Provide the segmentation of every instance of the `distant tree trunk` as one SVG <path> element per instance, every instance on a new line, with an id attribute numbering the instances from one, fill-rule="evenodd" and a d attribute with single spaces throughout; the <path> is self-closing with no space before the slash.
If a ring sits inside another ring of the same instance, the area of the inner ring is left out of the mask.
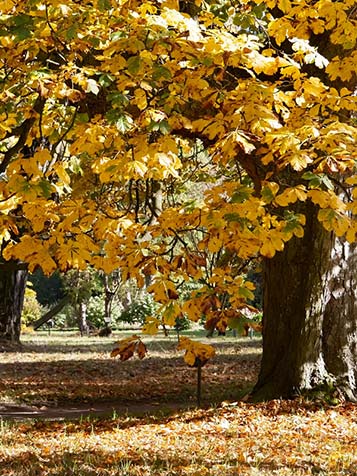
<path id="1" fill-rule="evenodd" d="M 87 307 L 86 302 L 82 301 L 78 304 L 77 309 L 77 319 L 78 325 L 81 335 L 81 336 L 89 334 L 89 328 L 87 320 Z"/>
<path id="2" fill-rule="evenodd" d="M 315 207 L 311 204 L 306 204 L 307 220 L 304 237 L 300 239 L 294 238 L 286 244 L 285 249 L 270 260 L 266 260 L 264 267 L 263 358 L 259 378 L 252 394 L 252 399 L 261 400 L 283 397 L 290 397 L 304 391 L 329 383 L 336 387 L 350 400 L 357 400 L 357 248 L 323 229 L 317 219 Z"/>
<path id="3" fill-rule="evenodd" d="M 23 307 L 24 297 L 28 272 L 25 264 L 14 261 L 5 262 L 1 260 L 0 265 L 0 340 L 11 342 L 19 342 L 21 329 L 21 315 Z"/>
<path id="4" fill-rule="evenodd" d="M 107 274 L 104 274 L 104 279 L 103 277 L 104 285 L 104 313 L 105 327 L 111 328 L 112 318 L 112 308 L 113 302 L 116 292 L 116 291 L 113 286 L 110 286 L 109 277 Z"/>

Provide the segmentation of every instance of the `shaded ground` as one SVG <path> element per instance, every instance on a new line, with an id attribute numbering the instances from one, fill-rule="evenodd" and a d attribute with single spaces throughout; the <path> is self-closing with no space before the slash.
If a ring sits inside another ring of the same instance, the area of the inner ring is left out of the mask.
<path id="1" fill-rule="evenodd" d="M 81 419 L 90 417 L 96 418 L 100 417 L 111 418 L 117 416 L 115 415 L 140 417 L 151 414 L 170 414 L 177 411 L 190 409 L 190 406 L 186 403 L 174 403 L 168 402 L 164 404 L 156 403 L 136 403 L 126 405 L 114 400 L 113 401 L 94 403 L 90 405 L 80 403 L 76 406 L 64 406 L 48 407 L 44 406 L 40 407 L 17 404 L 0 404 L 0 419 L 9 420 L 18 420 L 20 421 L 30 419 L 55 421 Z"/>
<path id="2" fill-rule="evenodd" d="M 190 408 L 196 405 L 196 371 L 185 364 L 180 353 L 176 349 L 176 337 L 147 339 L 149 356 L 142 361 L 135 359 L 123 362 L 109 357 L 114 342 L 125 335 L 121 334 L 108 339 L 92 338 L 79 339 L 77 335 L 48 336 L 39 334 L 24 337 L 24 344 L 20 347 L 0 354 L 1 363 L 0 372 L 0 416 L 7 418 L 73 418 L 91 415 L 129 414 L 135 415 L 158 411 L 168 413 L 179 408 Z M 226 400 L 237 400 L 254 382 L 258 373 L 260 357 L 260 339 L 251 340 L 243 338 L 220 337 L 209 341 L 216 347 L 216 357 L 203 368 L 203 388 L 202 401 L 203 405 L 216 404 Z"/>

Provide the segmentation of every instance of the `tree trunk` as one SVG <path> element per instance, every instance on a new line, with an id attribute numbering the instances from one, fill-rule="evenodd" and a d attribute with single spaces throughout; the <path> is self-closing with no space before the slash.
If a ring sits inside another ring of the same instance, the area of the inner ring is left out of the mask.
<path id="1" fill-rule="evenodd" d="M 21 329 L 21 315 L 23 307 L 24 297 L 28 272 L 25 264 L 15 261 L 3 262 L 0 262 L 0 340 L 10 342 L 19 342 Z"/>
<path id="2" fill-rule="evenodd" d="M 357 267 L 357 243 L 350 244 L 342 239 L 335 239 L 331 255 L 331 267 L 329 275 L 329 287 L 326 291 L 327 296 L 322 329 L 322 350 L 327 370 L 334 378 L 335 384 L 350 401 L 357 401 L 357 277 L 356 273 Z"/>
<path id="3" fill-rule="evenodd" d="M 89 328 L 87 320 L 87 307 L 86 303 L 83 301 L 78 304 L 77 311 L 77 317 L 78 325 L 80 332 L 81 336 L 90 334 L 89 333 Z"/>
<path id="4" fill-rule="evenodd" d="M 112 319 L 112 307 L 114 298 L 116 293 L 113 287 L 114 286 L 110 286 L 109 277 L 107 274 L 104 274 L 104 294 L 105 292 L 104 299 L 104 315 L 105 327 L 111 327 Z"/>
<path id="5" fill-rule="evenodd" d="M 357 281 L 355 272 L 357 263 L 357 248 L 323 229 L 317 219 L 317 211 L 310 202 L 304 206 L 307 220 L 304 237 L 300 239 L 294 238 L 286 244 L 285 249 L 270 260 L 266 260 L 264 268 L 263 339 L 263 354 L 260 375 L 252 394 L 253 400 L 263 400 L 297 395 L 302 391 L 314 389 L 326 383 L 340 389 L 348 399 L 355 400 L 357 395 Z"/>

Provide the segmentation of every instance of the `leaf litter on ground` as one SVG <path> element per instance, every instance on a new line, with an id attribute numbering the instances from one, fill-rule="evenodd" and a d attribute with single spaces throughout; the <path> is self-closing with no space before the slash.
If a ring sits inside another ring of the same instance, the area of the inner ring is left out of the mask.
<path id="1" fill-rule="evenodd" d="M 170 402 L 186 402 L 191 405 L 195 400 L 196 372 L 186 365 L 182 357 L 182 352 L 177 351 L 177 340 L 175 336 L 163 339 L 152 339 L 148 343 L 148 356 L 142 361 L 137 358 L 124 362 L 109 357 L 114 343 L 119 338 L 115 335 L 112 339 L 67 337 L 35 335 L 27 336 L 22 351 L 1 353 L 0 401 L 37 406 L 68 406 L 92 403 L 116 401 L 129 404 L 149 401 Z M 218 338 L 214 341 L 217 346 L 217 356 L 208 363 L 203 372 L 203 401 L 209 403 L 232 399 L 254 382 L 258 374 L 261 348 L 260 340 L 248 341 L 242 339 Z"/>
<path id="2" fill-rule="evenodd" d="M 120 362 L 107 357 L 112 347 L 110 341 L 93 340 L 67 341 L 46 338 L 37 342 L 29 339 L 22 351 L 2 354 L 0 400 L 51 406 L 69 404 L 115 400 L 140 406 L 144 402 L 153 401 L 157 403 L 158 413 L 139 417 L 113 414 L 105 419 L 82 418 L 76 421 L 43 421 L 13 422 L 0 419 L 0 476 L 114 476 L 118 475 L 141 476 L 258 476 L 357 475 L 357 413 L 355 404 L 343 404 L 333 407 L 300 399 L 292 401 L 274 401 L 257 405 L 232 401 L 242 388 L 253 383 L 259 369 L 260 341 L 221 339 L 217 340 L 217 356 L 205 366 L 204 389 L 207 408 L 177 411 L 169 416 L 162 412 L 166 403 L 182 399 L 192 404 L 195 386 L 195 371 L 184 364 L 181 357 L 175 350 L 175 340 L 164 340 L 148 344 L 150 359 Z"/>
<path id="3" fill-rule="evenodd" d="M 273 401 L 265 404 L 229 403 L 214 408 L 181 412 L 168 417 L 150 416 L 140 418 L 120 417 L 72 422 L 61 422 L 3 423 L 1 430 L 0 459 L 3 476 L 98 475 L 163 476 L 208 475 L 212 476 L 255 475 L 356 475 L 357 461 L 357 413 L 355 405 L 345 404 L 332 408 L 300 400 L 290 401 Z"/>

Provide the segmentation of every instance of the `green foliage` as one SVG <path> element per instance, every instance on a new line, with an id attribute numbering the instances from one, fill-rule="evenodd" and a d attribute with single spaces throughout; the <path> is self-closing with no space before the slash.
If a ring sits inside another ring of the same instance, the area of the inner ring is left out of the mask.
<path id="1" fill-rule="evenodd" d="M 87 320 L 93 325 L 98 328 L 102 327 L 104 324 L 104 301 L 102 296 L 91 296 L 87 302 Z"/>
<path id="2" fill-rule="evenodd" d="M 157 305 L 154 301 L 151 295 L 146 295 L 141 298 L 136 300 L 125 310 L 121 313 L 116 322 L 125 322 L 131 324 L 144 324 L 147 317 L 155 315 L 157 310 Z"/>
<path id="3" fill-rule="evenodd" d="M 61 300 L 64 296 L 64 290 L 62 278 L 59 272 L 57 271 L 48 277 L 44 275 L 39 267 L 34 273 L 30 274 L 29 280 L 32 284 L 33 289 L 36 291 L 37 298 L 40 304 L 44 306 L 52 306 L 56 302 Z"/>
<path id="4" fill-rule="evenodd" d="M 102 284 L 100 280 L 98 272 L 89 267 L 83 271 L 76 270 L 72 270 L 64 274 L 63 277 L 64 286 L 67 293 L 71 295 L 73 305 L 75 305 L 83 300 L 88 301 L 93 295 L 97 295 L 101 294 L 102 290 Z"/>
<path id="5" fill-rule="evenodd" d="M 186 317 L 177 317 L 176 320 L 174 328 L 178 333 L 185 330 L 189 330 L 191 326 L 191 321 Z"/>
<path id="6" fill-rule="evenodd" d="M 63 329 L 68 328 L 77 327 L 77 322 L 75 314 L 73 308 L 69 303 L 68 305 L 64 307 L 62 311 L 56 315 L 53 319 L 54 325 L 56 328 L 60 328 Z"/>
<path id="7" fill-rule="evenodd" d="M 88 299 L 87 304 L 87 318 L 88 322 L 98 328 L 105 326 L 105 320 L 104 295 L 102 292 L 100 295 L 92 296 Z M 111 312 L 112 323 L 114 323 L 120 319 L 121 313 L 118 305 L 113 305 Z"/>

